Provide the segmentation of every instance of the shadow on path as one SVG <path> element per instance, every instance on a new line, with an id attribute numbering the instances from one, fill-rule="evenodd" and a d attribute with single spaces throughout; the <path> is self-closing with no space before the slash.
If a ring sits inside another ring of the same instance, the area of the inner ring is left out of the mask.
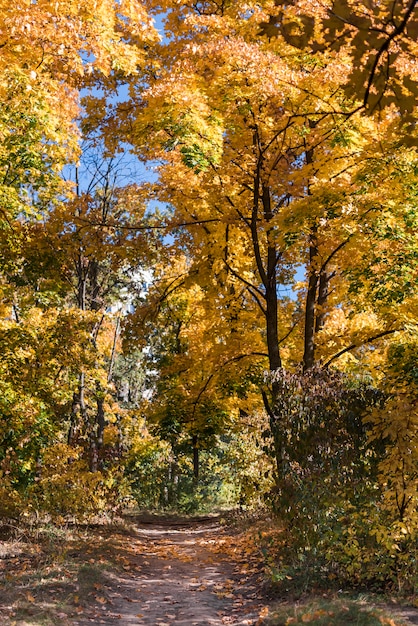
<path id="1" fill-rule="evenodd" d="M 264 605 L 257 597 L 256 587 L 251 584 L 251 578 L 239 575 L 239 570 L 229 557 L 220 552 L 218 543 L 223 531 L 216 518 L 208 518 L 189 520 L 146 517 L 130 518 L 134 522 L 133 531 L 125 539 L 129 544 L 129 550 L 126 554 L 121 545 L 121 558 L 126 559 L 125 574 L 108 572 L 105 580 L 98 587 L 94 603 L 83 606 L 83 614 L 71 622 L 74 626 L 86 626 L 93 623 L 109 625 L 118 624 L 152 626 L 221 626 L 227 624 L 238 626 L 250 626 L 260 623 Z"/>

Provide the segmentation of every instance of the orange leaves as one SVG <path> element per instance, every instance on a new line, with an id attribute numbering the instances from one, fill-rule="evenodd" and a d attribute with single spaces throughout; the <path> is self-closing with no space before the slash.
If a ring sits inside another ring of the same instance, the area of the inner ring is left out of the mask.
<path id="1" fill-rule="evenodd" d="M 326 611 L 321 609 L 315 611 L 311 613 L 304 613 L 301 617 L 302 624 L 303 623 L 309 623 L 319 619 L 319 618 L 328 617 L 332 618 L 334 616 L 334 612 L 330 611 Z M 289 621 L 287 623 L 291 624 L 293 622 Z"/>
<path id="2" fill-rule="evenodd" d="M 267 607 L 263 607 L 259 612 L 259 617 L 256 623 L 256 626 L 261 626 L 262 624 L 266 624 L 264 620 L 268 618 L 269 614 L 269 607 L 265 606 Z"/>
<path id="3" fill-rule="evenodd" d="M 224 555 L 234 563 L 236 572 L 241 576 L 248 577 L 255 574 L 259 574 L 263 566 L 263 560 L 261 557 L 258 545 L 254 536 L 249 530 L 239 535 L 235 535 L 231 536 L 226 534 L 207 546 L 209 550 L 220 557 Z M 232 589 L 235 583 L 231 580 L 226 582 L 222 589 L 217 591 L 223 597 L 229 597 Z"/>
<path id="4" fill-rule="evenodd" d="M 397 622 L 393 619 L 382 616 L 379 617 L 379 618 L 382 625 L 385 626 L 400 626 L 399 622 Z"/>
<path id="5" fill-rule="evenodd" d="M 100 604 L 105 604 L 109 601 L 103 596 L 95 596 L 95 600 Z"/>
<path id="6" fill-rule="evenodd" d="M 117 62 L 124 71 L 132 71 L 143 54 L 137 49 L 119 44 L 124 30 L 127 35 L 131 26 L 132 33 L 151 42 L 154 31 L 142 3 L 132 0 L 123 2 L 119 7 L 111 0 L 106 0 L 99 3 L 91 1 L 85 2 L 72 0 L 65 2 L 54 2 L 30 3 L 25 7 L 8 5 L 1 10 L 3 33 L 9 33 L 10 39 L 2 51 L 7 55 L 15 46 L 20 48 L 21 58 L 30 62 L 29 67 L 34 67 L 39 60 L 38 54 L 44 45 L 44 57 L 41 62 L 43 67 L 67 77 L 73 72 L 82 74 L 91 63 L 94 67 L 108 73 Z M 92 55 L 88 62 L 81 54 Z"/>

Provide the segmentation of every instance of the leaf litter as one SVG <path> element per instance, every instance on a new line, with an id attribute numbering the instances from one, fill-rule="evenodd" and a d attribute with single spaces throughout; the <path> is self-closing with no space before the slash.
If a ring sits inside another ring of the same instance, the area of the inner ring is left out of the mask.
<path id="1" fill-rule="evenodd" d="M 250 577 L 261 577 L 262 564 L 256 548 L 237 536 L 229 536 L 212 518 L 208 521 L 190 520 L 172 526 L 156 522 L 142 524 L 139 517 L 132 524 L 113 527 L 100 526 L 73 530 L 65 534 L 53 545 L 41 541 L 36 544 L 29 542 L 30 552 L 23 546 L 21 554 L 1 561 L 3 577 L 0 586 L 0 622 L 6 626 L 85 626 L 92 624 L 134 624 L 146 626 L 212 626 L 257 624 L 265 611 L 264 602 L 253 593 L 257 586 Z"/>
<path id="2" fill-rule="evenodd" d="M 170 522 L 138 517 L 126 524 L 67 529 L 59 537 L 31 538 L 26 541 L 2 543 L 0 557 L 0 623 L 5 626 L 88 626 L 95 624 L 126 626 L 255 626 L 300 623 L 334 623 L 332 613 L 319 609 L 302 611 L 298 619 L 287 614 L 286 622 L 278 621 L 270 600 L 264 593 L 266 589 L 265 564 L 259 544 L 260 537 L 254 531 L 238 532 L 223 528 L 213 519 L 202 521 L 198 519 Z M 418 623 L 413 615 L 407 624 Z M 392 620 L 381 624 L 396 624 Z"/>

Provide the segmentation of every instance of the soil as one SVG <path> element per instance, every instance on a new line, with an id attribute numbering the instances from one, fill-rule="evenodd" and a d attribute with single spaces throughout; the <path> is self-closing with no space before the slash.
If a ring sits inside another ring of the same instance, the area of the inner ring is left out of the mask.
<path id="1" fill-rule="evenodd" d="M 105 602 L 101 601 L 85 609 L 83 615 L 70 622 L 75 626 L 89 626 L 93 623 L 111 625 L 118 624 L 152 626 L 220 626 L 227 624 L 241 626 L 256 624 L 265 609 L 264 604 L 258 596 L 253 573 L 249 576 L 240 574 L 240 565 L 231 561 L 229 556 L 218 552 L 218 542 L 222 531 L 215 519 L 174 522 L 158 522 L 141 518 L 136 521 L 136 530 L 130 538 L 131 553 L 126 574 L 109 577 L 103 587 Z"/>
<path id="2" fill-rule="evenodd" d="M 127 626 L 220 626 L 225 625 L 244 626 L 260 624 L 268 609 L 260 591 L 262 579 L 260 563 L 237 535 L 238 550 L 232 533 L 223 528 L 215 517 L 191 519 L 140 517 L 131 518 L 124 527 L 89 526 L 84 535 L 79 530 L 71 537 L 67 528 L 62 539 L 40 537 L 38 545 L 32 538 L 25 544 L 24 537 L 14 542 L 0 542 L 0 624 L 7 626 L 89 626 L 96 624 Z"/>

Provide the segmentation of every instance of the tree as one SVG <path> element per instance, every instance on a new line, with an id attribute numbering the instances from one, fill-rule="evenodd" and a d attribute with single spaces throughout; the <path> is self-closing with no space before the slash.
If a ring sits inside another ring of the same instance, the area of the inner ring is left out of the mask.
<path id="1" fill-rule="evenodd" d="M 306 372 L 318 362 L 330 363 L 361 345 L 366 346 L 402 328 L 395 315 L 384 316 L 367 301 L 367 313 L 359 311 L 359 302 L 364 309 L 365 298 L 355 297 L 346 276 L 358 266 L 358 247 L 366 245 L 369 251 L 375 244 L 367 225 L 385 212 L 384 203 L 375 201 L 361 178 L 383 132 L 387 138 L 380 151 L 381 164 L 398 153 L 389 138 L 403 129 L 395 110 L 387 109 L 384 117 L 363 117 L 353 109 L 344 89 L 351 58 L 347 51 L 337 58 L 328 49 L 316 51 L 314 57 L 303 54 L 280 32 L 271 40 L 259 33 L 264 14 L 254 6 L 245 13 L 237 3 L 206 3 L 178 9 L 170 3 L 164 3 L 173 35 L 160 54 L 166 69 L 151 79 L 151 85 L 137 100 L 136 118 L 130 121 L 134 131 L 130 136 L 140 156 L 162 160 L 155 192 L 159 200 L 173 207 L 172 227 L 178 234 L 178 249 L 188 251 L 190 272 L 209 294 L 214 310 L 229 311 L 244 293 L 258 308 L 264 323 L 257 326 L 267 349 L 259 349 L 256 356 L 267 355 L 270 372 L 302 363 Z M 298 300 L 280 297 L 280 286 L 290 283 L 299 266 L 306 267 L 307 287 L 299 291 Z M 276 429 L 279 419 L 274 415 L 278 391 L 273 383 L 263 399 Z M 340 310 L 346 311 L 344 336 L 335 341 L 335 328 L 341 319 Z M 280 7 L 289 20 L 293 15 L 293 8 Z M 393 203 L 396 196 L 387 188 Z M 137 142 L 145 134 L 148 141 Z"/>
<path id="2" fill-rule="evenodd" d="M 119 340 L 122 311 L 129 301 L 129 291 L 135 290 L 136 275 L 143 271 L 151 255 L 153 238 L 147 230 L 144 218 L 145 206 L 132 181 L 122 181 L 122 173 L 125 157 L 99 157 L 96 145 L 91 155 L 87 150 L 84 156 L 85 172 L 77 168 L 77 195 L 73 200 L 50 215 L 46 227 L 51 238 L 50 245 L 59 247 L 64 253 L 67 278 L 73 290 L 73 301 L 82 312 L 94 312 L 94 321 L 91 327 L 91 341 L 97 356 L 94 373 L 80 371 L 78 388 L 74 395 L 68 441 L 73 443 L 77 429 L 90 439 L 91 468 L 97 470 L 99 465 L 99 453 L 103 445 L 104 430 L 107 422 L 105 412 L 106 399 L 113 386 L 113 373 Z M 94 397 L 95 411 L 86 404 L 87 381 L 90 377 L 90 394 Z M 115 316 L 111 311 L 114 305 L 118 309 Z M 81 186 L 80 180 L 84 181 L 85 189 Z"/>
<path id="3" fill-rule="evenodd" d="M 359 106 L 369 112 L 393 104 L 404 114 L 414 112 L 418 87 L 416 75 L 418 13 L 416 0 L 388 0 L 384 2 L 340 0 L 324 3 L 275 0 L 274 7 L 265 6 L 270 18 L 260 24 L 260 32 L 271 38 L 281 35 L 293 46 L 305 51 L 327 50 L 350 59 L 349 75 L 342 87 L 350 99 L 361 100 Z"/>
<path id="4" fill-rule="evenodd" d="M 7 221 L 9 209 L 15 209 L 8 217 L 13 218 L 21 208 L 17 203 L 37 206 L 57 193 L 58 180 L 56 176 L 64 164 L 77 159 L 79 134 L 77 127 L 79 89 L 113 72 L 121 75 L 135 71 L 144 58 L 143 46 L 155 39 L 155 32 L 142 4 L 134 1 L 115 4 L 111 1 L 102 3 L 99 12 L 95 3 L 74 1 L 64 3 L 46 2 L 12 4 L 3 1 L 1 9 L 2 55 L 0 65 L 0 79 L 2 144 L 1 166 L 2 176 L 2 194 L 7 203 L 3 217 Z"/>
<path id="5" fill-rule="evenodd" d="M 100 339 L 96 333 L 101 324 L 97 267 L 98 261 L 104 262 L 100 245 L 117 246 L 118 233 L 112 224 L 106 232 L 104 221 L 108 196 L 96 189 L 94 197 L 86 194 L 80 199 L 61 174 L 65 165 L 75 164 L 80 154 L 79 139 L 80 89 L 115 84 L 144 64 L 144 46 L 156 40 L 156 34 L 142 4 L 135 2 L 102 2 L 99 9 L 95 3 L 75 2 L 53 3 L 47 2 L 3 4 L 1 8 L 2 55 L 0 63 L 0 89 L 2 104 L 0 108 L 0 195 L 1 199 L 0 232 L 0 263 L 2 307 L 1 332 L 5 356 L 0 380 L 6 394 L 1 417 L 1 462 L 11 483 L 25 489 L 39 474 L 42 456 L 50 446 L 63 441 L 63 425 L 69 417 L 75 382 L 79 373 L 97 367 Z M 119 189 L 111 201 L 126 218 L 127 204 L 134 213 L 132 187 L 123 192 Z M 79 308 L 70 305 L 75 270 L 70 264 L 77 259 Z M 69 469 L 70 455 L 63 453 L 62 471 Z M 87 216 L 93 218 L 103 225 L 101 234 L 98 223 L 90 227 Z M 100 414 L 101 392 L 96 390 L 97 409 Z M 97 249 L 85 254 L 84 243 Z M 124 262 L 119 253 L 119 270 Z M 85 303 L 88 289 L 91 302 Z M 111 260 L 116 264 L 117 251 Z"/>
<path id="6" fill-rule="evenodd" d="M 416 43 L 403 36 L 412 11 L 397 13 L 398 4 L 384 30 L 377 32 L 377 57 L 363 46 L 352 50 L 360 25 L 344 34 L 338 56 L 317 27 L 333 17 L 315 3 L 302 3 L 305 10 L 316 10 L 309 38 L 292 40 L 296 20 L 308 29 L 300 3 L 195 3 L 191 6 L 165 2 L 168 41 L 157 51 L 160 70 L 149 76 L 150 87 L 134 97 L 129 124 L 121 127 L 141 158 L 159 162 L 159 180 L 152 188 L 152 197 L 167 205 L 167 224 L 174 239 L 165 271 L 168 291 L 186 283 L 196 285 L 205 295 L 206 319 L 223 319 L 225 331 L 208 327 L 212 344 L 220 349 L 220 362 L 238 357 L 240 339 L 245 346 L 244 354 L 270 373 L 260 385 L 272 435 L 280 510 L 289 512 L 289 528 L 306 529 L 295 545 L 329 554 L 344 515 L 354 511 L 348 531 L 375 548 L 376 555 L 387 549 L 371 533 L 364 538 L 361 528 L 373 505 L 382 513 L 385 487 L 376 477 L 388 450 L 380 429 L 377 444 L 371 442 L 362 418 L 369 410 L 384 411 L 385 393 L 377 372 L 385 367 L 388 346 L 404 337 L 409 325 L 415 326 L 416 291 L 412 277 L 416 277 L 416 149 L 416 132 L 404 112 L 412 112 L 409 95 L 395 107 L 394 98 L 407 83 L 407 58 Z M 171 371 L 175 391 L 186 373 L 193 378 L 195 366 L 176 358 Z M 378 84 L 384 64 L 398 43 L 400 47 L 387 84 Z M 386 16 L 387 2 L 382 9 L 367 2 L 368 29 Z M 334 503 L 323 490 L 315 501 L 311 487 L 312 479 L 337 489 Z M 360 550 L 347 554 L 341 546 L 341 557 L 352 571 L 361 561 Z M 169 280 L 176 259 L 186 257 L 183 280 Z M 274 37 L 264 31 L 270 13 L 278 17 Z M 355 16 L 367 3 L 341 3 Z M 403 64 L 398 78 L 391 77 L 399 62 Z M 389 559 L 385 575 L 394 576 Z M 303 268 L 306 280 L 294 281 Z M 245 310 L 246 328 L 238 321 Z M 413 475 L 409 495 L 416 488 Z M 294 297 L 285 290 L 293 285 Z M 286 504 L 286 496 L 297 498 Z M 355 72 L 360 57 L 360 74 Z M 340 476 L 347 480 L 337 485 Z"/>
<path id="7" fill-rule="evenodd" d="M 142 306 L 138 305 L 127 321 L 129 328 L 129 344 L 135 344 L 140 337 L 147 347 L 144 363 L 148 370 L 149 397 L 145 407 L 149 427 L 163 439 L 170 443 L 176 465 L 181 454 L 188 453 L 193 460 L 193 472 L 197 483 L 200 471 L 199 455 L 202 450 L 216 450 L 220 436 L 227 435 L 240 428 L 240 412 L 246 404 L 250 391 L 242 381 L 243 376 L 249 380 L 251 370 L 248 366 L 255 347 L 240 341 L 241 354 L 237 354 L 237 346 L 230 341 L 230 324 L 222 317 L 216 316 L 204 290 L 187 277 L 187 261 L 183 258 L 173 265 L 168 276 L 162 264 L 154 267 L 153 284 L 146 295 Z M 234 316 L 236 326 L 242 326 L 248 318 L 246 314 Z M 237 341 L 242 336 L 237 334 Z"/>

